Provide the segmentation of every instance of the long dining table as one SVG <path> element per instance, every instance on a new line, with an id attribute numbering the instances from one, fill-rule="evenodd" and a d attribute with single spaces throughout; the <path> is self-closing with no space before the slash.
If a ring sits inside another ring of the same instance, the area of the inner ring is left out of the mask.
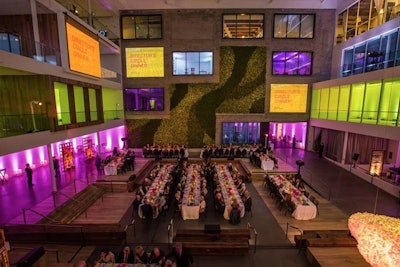
<path id="1" fill-rule="evenodd" d="M 279 191 L 282 195 L 291 194 L 291 201 L 296 206 L 292 214 L 293 217 L 298 220 L 309 220 L 314 219 L 317 215 L 317 208 L 315 204 L 309 199 L 287 179 L 281 175 L 270 175 L 270 178 L 274 185 L 278 187 Z"/>
<path id="2" fill-rule="evenodd" d="M 166 186 L 168 182 L 172 179 L 170 175 L 171 169 L 172 171 L 173 165 L 171 164 L 166 164 L 161 167 L 153 181 L 150 187 L 143 198 L 143 200 L 148 200 L 154 211 L 153 214 L 153 218 L 157 218 L 158 217 L 161 198 L 164 192 Z M 141 219 L 143 216 L 141 207 L 145 204 L 143 203 L 139 205 L 138 214 Z"/>
<path id="3" fill-rule="evenodd" d="M 217 173 L 218 177 L 221 187 L 221 192 L 223 196 L 225 204 L 224 217 L 224 219 L 229 220 L 229 215 L 232 208 L 231 207 L 231 203 L 232 205 L 234 199 L 236 199 L 239 206 L 239 209 L 241 213 L 241 217 L 244 217 L 245 213 L 244 205 L 236 186 L 229 171 L 227 166 L 225 165 L 217 164 L 216 169 L 217 167 Z"/>
<path id="4" fill-rule="evenodd" d="M 182 200 L 182 209 L 181 211 L 183 220 L 192 219 L 199 219 L 199 215 L 200 207 L 199 199 L 201 192 L 201 178 L 200 174 L 201 166 L 197 164 L 191 164 L 188 168 L 187 176 Z"/>

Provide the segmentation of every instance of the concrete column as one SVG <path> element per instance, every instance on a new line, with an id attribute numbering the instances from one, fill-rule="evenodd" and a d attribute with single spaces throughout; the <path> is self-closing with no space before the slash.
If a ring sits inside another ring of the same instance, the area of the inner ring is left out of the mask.
<path id="1" fill-rule="evenodd" d="M 344 165 L 345 163 L 345 158 L 347 150 L 348 138 L 348 132 L 345 132 L 343 145 L 342 152 L 341 164 Z"/>
<path id="2" fill-rule="evenodd" d="M 96 132 L 97 135 L 98 145 L 97 144 L 98 148 L 98 156 L 99 154 L 101 158 L 102 150 L 100 135 L 99 131 Z"/>
<path id="3" fill-rule="evenodd" d="M 45 56 L 43 55 L 42 54 L 40 44 L 40 37 L 38 23 L 37 15 L 36 0 L 30 0 L 31 12 L 32 21 L 34 38 L 35 46 L 35 54 L 38 56 Z"/>

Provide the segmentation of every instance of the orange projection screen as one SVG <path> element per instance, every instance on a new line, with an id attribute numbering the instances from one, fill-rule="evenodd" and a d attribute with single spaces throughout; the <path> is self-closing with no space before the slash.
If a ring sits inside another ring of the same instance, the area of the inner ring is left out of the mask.
<path id="1" fill-rule="evenodd" d="M 307 103 L 307 99 L 308 85 L 306 84 L 271 84 L 270 110 L 270 112 L 306 112 Z"/>
<path id="2" fill-rule="evenodd" d="M 164 77 L 164 51 L 163 47 L 148 47 L 144 48 L 126 48 L 125 52 L 126 56 L 126 72 L 127 78 L 148 77 Z"/>
<path id="3" fill-rule="evenodd" d="M 96 77 L 101 78 L 100 50 L 98 41 L 82 31 L 67 21 L 66 25 L 67 39 L 68 45 L 69 65 L 71 70 Z"/>

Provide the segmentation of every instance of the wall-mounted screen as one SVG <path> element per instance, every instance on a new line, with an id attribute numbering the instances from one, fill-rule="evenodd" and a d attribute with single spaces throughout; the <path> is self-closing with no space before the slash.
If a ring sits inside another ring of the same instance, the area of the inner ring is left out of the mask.
<path id="1" fill-rule="evenodd" d="M 307 105 L 307 101 L 308 85 L 306 84 L 271 84 L 270 105 L 270 112 L 306 112 Z"/>
<path id="2" fill-rule="evenodd" d="M 125 52 L 126 60 L 126 74 L 127 78 L 155 77 L 164 77 L 164 47 L 137 47 L 135 48 L 126 48 Z"/>
<path id="3" fill-rule="evenodd" d="M 101 79 L 100 47 L 97 39 L 95 34 L 91 33 L 82 26 L 75 22 L 71 21 L 71 19 L 67 19 L 66 26 L 67 40 L 68 46 L 69 66 L 71 70 L 96 77 Z"/>
<path id="4" fill-rule="evenodd" d="M 164 88 L 125 88 L 125 111 L 160 111 L 164 110 Z"/>

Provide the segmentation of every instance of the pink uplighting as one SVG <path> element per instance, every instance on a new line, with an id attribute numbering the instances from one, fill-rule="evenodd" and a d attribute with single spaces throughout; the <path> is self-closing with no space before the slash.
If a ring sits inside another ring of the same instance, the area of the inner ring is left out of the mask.
<path id="1" fill-rule="evenodd" d="M 270 122 L 270 135 L 278 140 L 278 141 L 284 138 L 291 140 L 292 140 L 294 136 L 296 139 L 296 145 L 297 143 L 299 148 L 305 148 L 306 141 L 307 127 L 307 123 L 305 122 L 287 123 L 280 123 Z"/>

